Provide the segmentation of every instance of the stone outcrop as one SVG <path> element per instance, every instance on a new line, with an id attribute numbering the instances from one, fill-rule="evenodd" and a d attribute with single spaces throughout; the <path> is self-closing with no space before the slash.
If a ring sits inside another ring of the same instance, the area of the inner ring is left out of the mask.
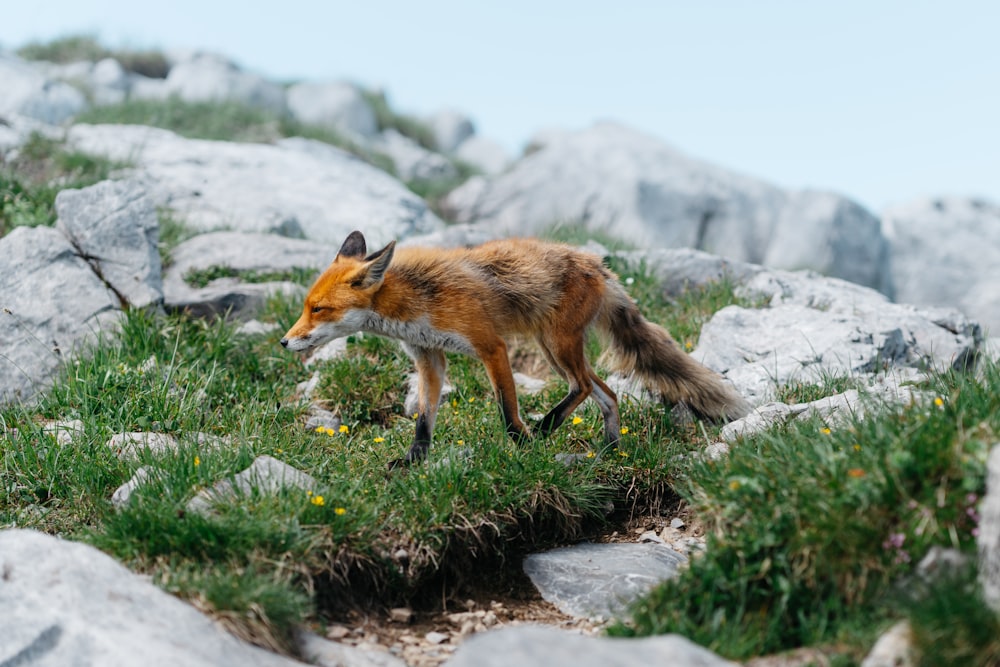
<path id="1" fill-rule="evenodd" d="M 507 234 L 535 235 L 557 224 L 573 223 L 646 247 L 693 247 L 732 259 L 784 269 L 809 269 L 875 288 L 889 295 L 892 291 L 887 263 L 887 248 L 878 219 L 853 201 L 830 193 L 787 191 L 681 154 L 655 138 L 613 123 L 601 123 L 580 132 L 556 135 L 540 149 L 528 155 L 502 175 L 491 180 L 468 182 L 447 196 L 442 206 L 459 222 L 479 222 Z"/>
<path id="2" fill-rule="evenodd" d="M 168 207 L 187 224 L 205 232 L 222 228 L 256 232 L 274 232 L 325 243 L 341 243 L 352 230 L 365 229 L 373 245 L 440 228 L 442 224 L 423 201 L 391 176 L 332 146 L 302 139 L 281 141 L 278 145 L 249 144 L 187 139 L 165 130 L 140 126 L 76 125 L 68 131 L 68 142 L 78 150 L 134 163 L 136 174 L 150 183 L 150 196 L 156 205 Z"/>

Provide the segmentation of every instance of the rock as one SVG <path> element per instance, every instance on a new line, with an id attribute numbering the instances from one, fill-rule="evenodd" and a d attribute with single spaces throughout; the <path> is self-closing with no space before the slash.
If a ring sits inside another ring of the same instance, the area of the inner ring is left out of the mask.
<path id="1" fill-rule="evenodd" d="M 125 483 L 120 486 L 113 492 L 111 500 L 112 504 L 115 508 L 120 510 L 128 505 L 135 490 L 150 480 L 153 475 L 158 474 L 157 470 L 143 466 L 137 469 L 131 478 Z"/>
<path id="2" fill-rule="evenodd" d="M 327 640 L 312 633 L 300 632 L 297 638 L 299 652 L 302 658 L 306 660 L 311 664 L 323 667 L 406 667 L 406 662 L 384 651 L 371 650 Z"/>
<path id="3" fill-rule="evenodd" d="M 987 461 L 987 469 L 986 492 L 979 505 L 979 532 L 976 538 L 979 562 L 979 577 L 985 601 L 996 611 L 1000 613 L 1000 441 L 991 447 Z"/>
<path id="4" fill-rule="evenodd" d="M 0 591 L 0 624 L 4 628 L 0 642 L 0 663 L 12 665 L 95 665 L 122 667 L 133 665 L 205 667 L 223 665 L 244 665 L 256 667 L 289 667 L 302 664 L 239 641 L 194 608 L 133 573 L 97 549 L 28 530 L 0 530 L 0 571 L 4 575 Z"/>
<path id="5" fill-rule="evenodd" d="M 279 330 L 281 326 L 276 323 L 272 322 L 267 323 L 256 320 L 249 320 L 240 325 L 235 331 L 235 335 L 240 336 L 251 337 L 264 336 Z"/>
<path id="6" fill-rule="evenodd" d="M 394 608 L 389 610 L 389 617 L 392 622 L 399 623 L 408 624 L 412 622 L 414 618 L 414 614 L 413 610 L 407 607 L 403 607 L 399 608 Z"/>
<path id="7" fill-rule="evenodd" d="M 883 213 L 883 222 L 890 245 L 892 277 L 896 288 L 896 301 L 921 305 L 955 307 L 981 322 L 985 329 L 995 334 L 1000 333 L 1000 242 L 1000 205 L 978 199 L 954 197 L 934 199 L 922 199 L 890 208 Z"/>
<path id="8" fill-rule="evenodd" d="M 0 404 L 30 400 L 46 387 L 62 360 L 70 356 L 78 347 L 94 340 L 99 331 L 112 332 L 121 319 L 120 302 L 78 255 L 70 243 L 56 229 L 18 227 L 0 240 L 0 308 Z"/>
<path id="9" fill-rule="evenodd" d="M 292 85 L 288 88 L 287 97 L 288 110 L 294 118 L 300 122 L 325 128 L 342 133 L 349 137 L 368 139 L 374 138 L 378 131 L 377 119 L 373 109 L 357 86 L 346 82 L 305 82 Z"/>
<path id="10" fill-rule="evenodd" d="M 308 431 L 315 431 L 321 428 L 326 429 L 330 429 L 336 432 L 342 424 L 341 420 L 337 415 L 330 411 L 314 405 L 310 407 L 308 418 L 304 427 Z"/>
<path id="11" fill-rule="evenodd" d="M 732 260 L 689 248 L 655 248 L 647 250 L 614 252 L 615 259 L 624 261 L 630 270 L 637 271 L 644 269 L 659 282 L 664 293 L 668 296 L 678 296 L 690 288 L 704 286 L 710 283 L 726 280 L 735 285 L 743 284 L 766 269 L 760 265 Z"/>
<path id="12" fill-rule="evenodd" d="M 716 313 L 703 327 L 694 358 L 726 376 L 746 399 L 759 406 L 772 398 L 775 386 L 791 382 L 820 382 L 826 378 L 874 373 L 885 367 L 922 367 L 968 369 L 976 359 L 983 338 L 979 326 L 955 310 L 924 308 L 890 303 L 882 294 L 860 286 L 806 272 L 765 271 L 757 273 L 736 291 L 770 303 L 770 307 L 757 309 L 729 306 Z"/>
<path id="13" fill-rule="evenodd" d="M 463 142 L 474 135 L 475 131 L 473 123 L 469 117 L 455 110 L 441 110 L 425 118 L 424 121 L 434 137 L 434 146 L 439 152 L 447 154 L 453 153 Z"/>
<path id="14" fill-rule="evenodd" d="M 122 307 L 142 307 L 159 304 L 163 301 L 162 271 L 158 245 L 159 224 L 156 211 L 143 183 L 131 181 L 106 181 L 78 190 L 63 190 L 56 196 L 55 205 L 58 216 L 57 227 L 70 242 L 80 256 L 86 259 L 96 273 L 119 297 Z"/>
<path id="15" fill-rule="evenodd" d="M 730 442 L 767 430 L 795 419 L 807 420 L 819 417 L 830 427 L 864 417 L 873 405 L 884 411 L 897 410 L 912 403 L 917 396 L 911 385 L 923 376 L 911 369 L 903 369 L 897 372 L 880 375 L 862 392 L 851 390 L 809 402 L 789 405 L 779 402 L 768 403 L 760 406 L 745 417 L 733 421 L 723 427 L 719 436 L 725 441 Z"/>
<path id="16" fill-rule="evenodd" d="M 175 291 L 171 287 L 177 283 L 166 286 L 164 306 L 170 311 L 184 313 L 192 317 L 210 319 L 221 317 L 239 321 L 253 318 L 273 295 L 283 295 L 292 300 L 300 301 L 305 295 L 306 289 L 295 283 L 287 282 L 246 283 L 234 278 L 224 278 L 213 281 L 205 288 Z"/>
<path id="17" fill-rule="evenodd" d="M 341 337 L 333 340 L 320 346 L 305 360 L 304 365 L 309 368 L 321 363 L 337 359 L 343 356 L 347 350 L 347 341 L 346 337 Z"/>
<path id="18" fill-rule="evenodd" d="M 505 148 L 498 143 L 487 138 L 476 136 L 472 136 L 462 142 L 454 153 L 455 158 L 475 168 L 480 172 L 489 176 L 495 176 L 504 172 L 511 164 L 511 159 Z"/>
<path id="19" fill-rule="evenodd" d="M 164 86 L 167 96 L 174 95 L 187 102 L 212 102 L 231 101 L 279 114 L 284 113 L 286 109 L 285 91 L 282 87 L 255 74 L 244 71 L 231 61 L 217 54 L 199 53 L 170 67 Z"/>
<path id="20" fill-rule="evenodd" d="M 174 452 L 178 450 L 179 444 L 176 438 L 169 434 L 158 432 L 124 432 L 113 435 L 105 444 L 121 459 L 132 459 L 139 458 L 144 451 L 154 455 L 161 455 L 168 452 Z"/>
<path id="21" fill-rule="evenodd" d="M 609 544 L 584 543 L 573 546 L 530 555 L 524 559 L 523 568 L 544 599 L 554 604 L 566 614 L 579 617 L 612 617 L 623 612 L 629 604 L 661 582 L 676 576 L 680 565 L 686 561 L 685 557 L 669 548 L 656 544 L 615 543 Z"/>
<path id="22" fill-rule="evenodd" d="M 392 160 L 397 177 L 405 182 L 416 181 L 432 181 L 452 179 L 457 176 L 457 171 L 448 159 L 421 146 L 413 140 L 390 128 L 385 131 L 370 143 L 371 148 L 387 156 Z"/>
<path id="23" fill-rule="evenodd" d="M 166 130 L 137 126 L 93 125 L 78 124 L 68 130 L 67 143 L 77 150 L 133 162 L 136 174 L 145 176 L 155 205 L 169 207 L 184 222 L 197 230 L 208 231 L 228 227 L 236 231 L 268 232 L 292 229 L 314 242 L 339 246 L 350 232 L 362 228 L 372 248 L 415 234 L 438 230 L 443 224 L 428 208 L 426 203 L 389 175 L 334 147 L 303 139 L 282 141 L 275 145 L 252 144 L 186 139 Z"/>
<path id="24" fill-rule="evenodd" d="M 758 263 L 771 262 L 775 268 L 794 269 L 807 268 L 891 293 L 886 246 L 878 219 L 850 200 L 829 193 L 790 192 L 685 156 L 652 137 L 612 123 L 600 123 L 584 131 L 555 136 L 541 149 L 520 160 L 508 171 L 494 179 L 461 186 L 446 197 L 442 206 L 460 222 L 476 222 L 514 234 L 536 234 L 559 221 L 576 221 L 592 231 L 605 232 L 644 247 L 689 247 L 708 251 L 734 260 Z"/>
<path id="25" fill-rule="evenodd" d="M 43 433 L 49 434 L 55 437 L 57 443 L 61 446 L 67 446 L 85 435 L 85 430 L 83 422 L 77 418 L 72 420 L 50 420 L 43 422 L 42 427 Z"/>
<path id="26" fill-rule="evenodd" d="M 236 278 L 217 279 L 205 287 L 197 288 L 186 283 L 186 277 L 195 273 L 223 267 L 239 272 L 263 274 L 299 271 L 313 271 L 317 273 L 328 265 L 336 255 L 337 248 L 299 239 L 291 239 L 271 234 L 260 234 L 228 231 L 200 234 L 178 245 L 171 253 L 171 262 L 164 274 L 164 301 L 167 308 L 174 311 L 182 311 L 200 317 L 216 317 L 226 315 L 234 319 L 246 319 L 252 316 L 273 293 L 281 293 L 297 297 L 304 296 L 305 289 L 294 283 L 283 281 L 264 283 L 246 283 Z"/>
<path id="27" fill-rule="evenodd" d="M 222 480 L 210 488 L 201 491 L 186 505 L 189 511 L 200 513 L 208 512 L 215 504 L 236 501 L 239 497 L 248 496 L 255 492 L 265 494 L 275 494 L 284 489 L 293 488 L 309 491 L 316 486 L 316 480 L 310 475 L 269 456 L 263 455 L 257 457 L 250 467 L 234 476 L 231 480 Z"/>
<path id="28" fill-rule="evenodd" d="M 0 52 L 0 79 L 3 83 L 3 95 L 0 95 L 0 115 L 17 114 L 53 125 L 58 125 L 85 109 L 87 105 L 84 95 L 71 85 L 53 80 L 44 75 L 40 69 L 14 56 Z"/>
<path id="29" fill-rule="evenodd" d="M 913 638 L 911 628 L 908 621 L 899 621 L 877 640 L 869 653 L 861 663 L 861 667 L 915 667 L 918 663 L 913 644 Z"/>
<path id="30" fill-rule="evenodd" d="M 575 667 L 633 667 L 637 665 L 675 665 L 689 667 L 735 667 L 735 663 L 727 661 L 704 648 L 679 635 L 664 635 L 638 639 L 588 637 L 572 632 L 540 626 L 524 625 L 475 634 L 463 643 L 447 663 L 448 667 L 506 667 L 510 665 L 521 667 L 546 667 L 571 664 Z"/>

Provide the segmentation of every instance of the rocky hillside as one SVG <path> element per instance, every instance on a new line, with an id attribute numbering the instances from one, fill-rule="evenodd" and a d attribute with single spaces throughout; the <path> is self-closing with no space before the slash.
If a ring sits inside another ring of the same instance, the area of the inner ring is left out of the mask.
<path id="1" fill-rule="evenodd" d="M 756 410 L 721 429 L 703 451 L 717 461 L 746 438 L 814 419 L 834 428 L 878 410 L 900 411 L 933 397 L 922 393 L 931 372 L 974 372 L 981 357 L 999 355 L 983 330 L 1000 330 L 1000 208 L 988 202 L 955 198 L 916 202 L 876 214 L 836 192 L 790 191 L 684 155 L 653 137 L 613 123 L 539 137 L 517 158 L 476 132 L 472 118 L 450 110 L 418 119 L 391 111 L 384 96 L 347 81 L 279 84 L 243 70 L 222 56 L 198 52 L 168 55 L 158 72 L 131 67 L 114 57 L 60 64 L 0 55 L 0 407 L 21 409 L 40 399 L 82 346 L 116 337 L 134 311 L 185 313 L 205 323 L 224 318 L 245 323 L 241 336 L 273 335 L 276 324 L 253 319 L 276 295 L 297 308 L 309 278 L 328 263 L 349 231 L 362 229 L 373 248 L 397 238 L 403 244 L 460 245 L 508 235 L 578 235 L 616 267 L 651 281 L 653 294 L 680 302 L 688 288 L 724 284 L 734 300 L 678 341 L 703 363 L 727 378 Z M 0 643 L 0 664 L 23 664 L 46 655 L 57 663 L 82 654 L 107 665 L 149 660 L 171 647 L 162 664 L 298 664 L 224 635 L 201 615 L 94 550 L 27 531 L 9 530 L 0 532 L 1 607 L 14 610 L 16 646 Z M 676 635 L 634 642 L 577 637 L 531 627 L 489 633 L 484 611 L 458 620 L 461 630 L 423 643 L 447 643 L 481 631 L 456 654 L 453 664 L 501 664 L 487 660 L 514 655 L 524 664 L 557 664 L 585 651 L 596 665 L 672 659 L 678 664 L 732 664 Z M 170 476 L 154 464 L 206 442 L 158 423 L 147 431 L 116 434 L 100 452 L 120 487 L 94 502 L 110 512 L 128 506 L 130 494 Z M 235 476 L 202 489 L 186 487 L 191 503 L 218 490 L 241 484 L 266 496 L 315 488 L 317 478 L 266 455 Z M 349 653 L 304 633 L 287 652 L 320 664 L 402 664 L 386 653 Z M 365 553 L 365 577 L 418 587 L 405 577 L 410 553 Z M 348 428 L 344 420 L 311 402 L 319 372 L 300 393 L 309 431 Z M 563 596 L 602 597 L 589 554 L 582 573 L 567 577 L 580 591 L 543 593 L 561 609 Z M 82 426 L 45 421 L 59 446 L 72 445 Z M 616 574 L 648 592 L 650 560 Z M 650 399 L 623 377 L 608 382 L 642 406 Z M 620 611 L 625 592 L 609 585 L 599 609 Z M 127 367 L 121 373 L 148 376 L 174 360 L 152 358 L 150 369 Z M 29 437 L 2 423 L 0 442 L 17 443 Z M 995 530 L 983 548 L 994 571 L 998 546 Z M 453 449 L 444 463 L 461 469 L 469 453 Z M 567 467 L 594 456 L 589 452 L 557 455 Z M 822 385 L 823 395 L 798 396 L 789 387 Z M 343 354 L 343 345 L 322 350 L 307 365 Z M 674 564 L 686 560 L 672 551 L 651 557 Z M 594 608 L 570 609 L 568 616 L 590 619 Z M 448 651 L 431 660 L 406 657 L 409 664 L 438 664 Z M 194 127 L 189 118 L 201 114 L 212 122 Z M 854 466 L 845 474 L 860 478 L 868 473 Z M 257 466 L 279 471 L 265 480 Z M 205 510 L 185 503 L 180 514 Z M 190 633 L 199 639 L 174 646 Z M 734 491 L 746 481 L 725 482 Z M 122 455 L 132 447 L 144 457 Z"/>

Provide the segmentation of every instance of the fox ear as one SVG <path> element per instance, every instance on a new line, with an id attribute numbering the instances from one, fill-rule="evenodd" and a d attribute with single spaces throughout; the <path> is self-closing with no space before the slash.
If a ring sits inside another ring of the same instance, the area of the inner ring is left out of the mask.
<path id="1" fill-rule="evenodd" d="M 366 253 L 366 243 L 361 231 L 356 230 L 351 232 L 338 251 L 337 258 L 344 257 L 351 257 L 360 259 L 365 257 Z"/>
<path id="2" fill-rule="evenodd" d="M 366 258 L 366 266 L 353 282 L 354 285 L 361 288 L 368 288 L 381 282 L 394 254 L 395 241 L 392 241 L 379 251 Z"/>

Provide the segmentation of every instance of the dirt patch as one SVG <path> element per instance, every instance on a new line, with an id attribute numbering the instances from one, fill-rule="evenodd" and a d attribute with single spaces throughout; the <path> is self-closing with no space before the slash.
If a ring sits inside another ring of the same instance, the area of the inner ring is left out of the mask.
<path id="1" fill-rule="evenodd" d="M 601 633 L 603 623 L 568 616 L 543 599 L 525 575 L 504 593 L 492 592 L 456 603 L 447 603 L 443 611 L 415 611 L 409 608 L 400 608 L 381 613 L 348 612 L 345 617 L 328 625 L 324 634 L 329 639 L 369 651 L 389 653 L 403 660 L 411 667 L 435 667 L 445 661 L 465 639 L 474 634 L 502 627 L 526 624 L 541 624 L 590 635 Z M 629 542 L 652 541 L 663 543 L 682 553 L 690 554 L 704 549 L 704 529 L 683 510 L 670 516 L 639 516 L 614 526 L 594 540 L 601 542 Z"/>

